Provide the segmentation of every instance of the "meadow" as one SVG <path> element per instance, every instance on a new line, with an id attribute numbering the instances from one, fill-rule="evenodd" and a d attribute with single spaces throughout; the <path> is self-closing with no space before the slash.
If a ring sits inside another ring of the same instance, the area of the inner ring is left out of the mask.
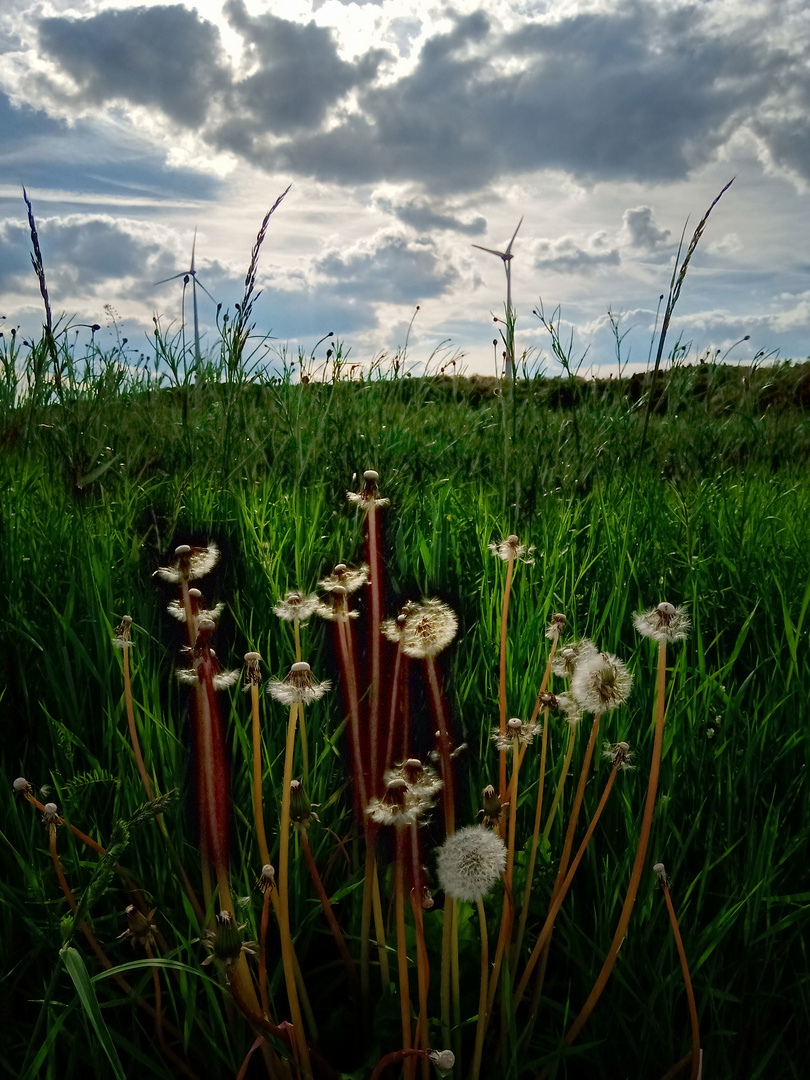
<path id="1" fill-rule="evenodd" d="M 428 1075 L 579 1078 L 800 1077 L 808 1048 L 810 997 L 808 850 L 810 519 L 810 366 L 790 363 L 736 366 L 679 359 L 647 376 L 597 381 L 520 371 L 514 381 L 409 372 L 399 356 L 353 372 L 340 344 L 268 375 L 229 336 L 207 357 L 156 330 L 150 353 L 102 352 L 51 330 L 37 343 L 0 343 L 0 556 L 3 582 L 0 897 L 2 1070 L 16 1077 L 371 1077 Z M 596 704 L 579 688 L 597 678 Z"/>

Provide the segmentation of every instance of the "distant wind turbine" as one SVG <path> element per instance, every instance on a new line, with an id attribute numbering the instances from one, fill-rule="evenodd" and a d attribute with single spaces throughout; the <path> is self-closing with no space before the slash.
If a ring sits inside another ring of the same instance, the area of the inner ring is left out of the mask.
<path id="1" fill-rule="evenodd" d="M 191 279 L 192 287 L 194 330 L 195 356 L 195 361 L 201 360 L 199 329 L 197 297 L 196 289 L 198 282 L 200 287 L 216 305 L 215 299 L 202 283 L 198 281 L 195 265 L 195 255 L 197 230 L 195 226 L 190 268 L 154 283 L 155 286 L 183 277 L 183 303 L 185 294 L 185 289 Z"/>
<path id="2" fill-rule="evenodd" d="M 524 218 L 522 216 L 505 250 L 501 251 L 473 244 L 473 247 L 497 256 L 503 260 L 506 275 L 507 291 L 506 311 L 507 317 L 507 337 L 505 341 L 507 345 L 507 350 L 505 374 L 508 377 L 514 375 L 514 321 L 512 317 L 511 284 L 511 274 L 512 246 Z"/>

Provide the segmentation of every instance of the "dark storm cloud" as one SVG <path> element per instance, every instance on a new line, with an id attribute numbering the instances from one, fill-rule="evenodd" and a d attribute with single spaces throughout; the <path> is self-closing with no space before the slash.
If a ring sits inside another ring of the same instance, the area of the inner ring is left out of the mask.
<path id="1" fill-rule="evenodd" d="M 420 233 L 426 233 L 438 231 L 451 231 L 466 235 L 482 236 L 486 229 L 486 218 L 477 215 L 471 222 L 464 222 L 451 214 L 436 212 L 419 200 L 412 199 L 404 203 L 396 203 L 386 198 L 377 198 L 374 203 L 382 212 L 391 214 L 403 223 L 410 226 Z"/>
<path id="2" fill-rule="evenodd" d="M 374 247 L 344 254 L 338 251 L 330 252 L 314 264 L 316 270 L 331 280 L 330 291 L 337 296 L 364 296 L 370 302 L 381 302 L 414 304 L 423 299 L 441 295 L 457 277 L 455 269 L 450 266 L 443 266 L 433 245 L 428 242 L 409 243 L 405 237 L 390 233 L 378 237 Z"/>
<path id="3" fill-rule="evenodd" d="M 228 0 L 224 10 L 230 24 L 243 38 L 246 49 L 246 66 L 258 65 L 258 70 L 232 86 L 232 100 L 242 125 L 257 125 L 276 134 L 284 134 L 304 128 L 316 128 L 324 119 L 330 106 L 337 104 L 350 90 L 370 82 L 376 77 L 378 66 L 387 53 L 374 49 L 351 64 L 339 58 L 333 31 L 318 26 L 314 21 L 304 24 L 289 21 L 268 13 L 251 17 L 242 0 Z"/>
<path id="4" fill-rule="evenodd" d="M 185 7 L 174 5 L 103 11 L 89 18 L 77 19 L 62 17 L 41 19 L 38 29 L 40 49 L 70 75 L 78 87 L 77 100 L 85 105 L 99 105 L 123 99 L 135 105 L 158 107 L 175 122 L 190 128 L 197 128 L 206 116 L 211 94 L 223 85 L 226 76 L 221 65 L 221 40 L 216 27 Z"/>
<path id="5" fill-rule="evenodd" d="M 78 103 L 102 104 L 116 100 L 157 107 L 177 123 L 200 131 L 213 147 L 236 153 L 264 168 L 349 184 L 394 180 L 418 184 L 435 193 L 472 191 L 506 178 L 541 169 L 563 170 L 587 183 L 601 181 L 673 182 L 708 161 L 736 133 L 749 131 L 777 164 L 810 178 L 810 88 L 804 45 L 798 30 L 778 46 L 746 24 L 745 7 L 735 5 L 723 27 L 717 25 L 717 4 L 686 4 L 674 10 L 649 0 L 629 0 L 616 11 L 582 13 L 547 23 L 529 20 L 507 34 L 482 10 L 454 18 L 452 27 L 423 41 L 414 69 L 392 83 L 378 81 L 389 54 L 376 48 L 349 62 L 340 56 L 334 31 L 266 14 L 251 16 L 242 0 L 228 0 L 224 16 L 244 41 L 245 56 L 238 72 L 226 66 L 217 28 L 181 6 L 145 7 L 100 13 L 87 19 L 51 18 L 40 22 L 40 48 L 76 81 Z M 51 82 L 50 97 L 63 93 Z"/>

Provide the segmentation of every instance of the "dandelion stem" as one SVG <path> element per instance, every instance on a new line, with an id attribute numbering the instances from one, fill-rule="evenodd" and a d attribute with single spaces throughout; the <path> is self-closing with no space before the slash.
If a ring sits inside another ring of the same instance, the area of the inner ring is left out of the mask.
<path id="1" fill-rule="evenodd" d="M 373 866 L 372 897 L 372 905 L 375 927 L 375 935 L 377 944 L 380 966 L 382 989 L 386 991 L 390 983 L 390 977 L 386 942 L 385 923 L 383 917 L 379 883 L 379 877 L 376 857 L 375 855 Z"/>
<path id="2" fill-rule="evenodd" d="M 480 1071 L 484 1039 L 489 1012 L 488 999 L 490 995 L 488 991 L 488 942 L 486 921 L 483 900 L 480 896 L 477 901 L 481 942 L 481 975 L 474 1055 L 470 1075 L 470 1080 L 478 1080 Z M 497 983 L 497 971 L 493 971 L 492 981 Z"/>
<path id="3" fill-rule="evenodd" d="M 396 831 L 395 894 L 397 938 L 397 961 L 403 1050 L 412 1049 L 410 1010 L 410 1001 L 405 931 L 404 904 L 404 869 L 403 832 L 399 826 Z"/>
<path id="4" fill-rule="evenodd" d="M 432 656 L 426 656 L 425 660 L 439 734 L 439 748 L 444 788 L 444 802 L 446 833 L 451 836 L 455 831 L 455 808 L 454 785 L 450 745 L 441 692 L 439 684 L 435 661 Z"/>
<path id="5" fill-rule="evenodd" d="M 443 913 L 442 940 L 442 955 L 440 985 L 442 1039 L 444 1046 L 450 1046 L 451 1040 L 451 946 L 453 930 L 453 921 L 454 903 L 451 897 L 446 895 Z"/>
<path id="6" fill-rule="evenodd" d="M 570 725 L 568 744 L 561 771 L 556 787 L 548 817 L 543 830 L 542 838 L 544 842 L 548 839 L 555 819 L 557 810 L 562 797 L 572 758 L 578 732 L 578 725 Z"/>
<path id="7" fill-rule="evenodd" d="M 331 904 L 325 890 L 310 847 L 306 829 L 299 828 L 298 833 L 307 866 L 322 908 L 339 952 L 344 962 L 349 979 L 354 990 L 358 990 L 359 986 L 357 973 L 354 963 L 334 914 Z"/>
<path id="8" fill-rule="evenodd" d="M 274 886 L 270 885 L 264 890 L 260 928 L 259 953 L 259 988 L 261 1000 L 261 1010 L 264 1017 L 269 1019 L 270 1013 L 267 986 L 267 959 L 266 955 L 269 918 L 270 895 Z"/>
<path id="9" fill-rule="evenodd" d="M 458 1076 L 462 1075 L 461 1048 L 461 1016 L 458 929 L 458 900 L 453 898 L 453 908 L 451 950 L 452 1011 L 454 1048 L 456 1064 L 458 1068 Z"/>
<path id="10" fill-rule="evenodd" d="M 425 938 L 421 900 L 414 887 L 410 893 L 410 901 L 413 914 L 416 933 L 418 993 L 419 1001 L 419 1021 L 418 1025 L 419 1039 L 422 1049 L 429 1050 L 428 1011 L 428 995 L 430 974 L 428 953 Z M 411 826 L 412 836 L 414 847 L 416 842 L 416 826 Z M 428 1061 L 423 1058 L 423 1078 L 428 1069 Z"/>
<path id="11" fill-rule="evenodd" d="M 507 572 L 502 609 L 500 635 L 499 690 L 499 733 L 502 739 L 506 737 L 506 644 L 508 611 L 514 567 L 514 551 L 510 551 L 507 563 Z M 499 762 L 499 792 L 502 803 L 506 798 L 506 748 L 501 748 Z"/>
<path id="12" fill-rule="evenodd" d="M 485 1027 L 494 1002 L 503 956 L 510 940 L 514 919 L 514 901 L 512 889 L 512 879 L 514 863 L 514 853 L 516 822 L 518 777 L 521 759 L 520 748 L 516 745 L 513 749 L 512 775 L 510 791 L 507 855 L 507 862 L 504 877 L 504 893 L 499 935 L 491 978 L 489 984 L 489 995 L 486 1005 Z"/>
<path id="13" fill-rule="evenodd" d="M 280 825 L 279 874 L 278 883 L 280 927 L 282 959 L 290 1012 L 297 1037 L 296 1042 L 305 1076 L 312 1077 L 312 1072 L 301 1012 L 295 976 L 295 969 L 290 927 L 288 889 L 289 873 L 290 798 L 297 715 L 304 708 L 299 702 L 293 702 L 290 708 L 282 786 L 282 801 Z"/>
<path id="14" fill-rule="evenodd" d="M 252 731 L 253 753 L 253 804 L 255 825 L 261 862 L 263 866 L 270 863 L 270 856 L 266 838 L 263 811 L 261 733 L 259 715 L 259 686 L 257 682 L 251 681 Z"/>
<path id="15" fill-rule="evenodd" d="M 689 1008 L 692 1033 L 691 1080 L 698 1080 L 701 1059 L 700 1036 L 696 1005 L 684 947 L 673 905 L 668 881 L 664 880 L 662 887 L 676 944 L 682 969 Z"/>
<path id="16" fill-rule="evenodd" d="M 611 946 L 595 984 L 586 1002 L 565 1036 L 565 1045 L 571 1045 L 581 1031 L 599 999 L 611 973 L 627 929 L 639 886 L 650 834 L 659 776 L 662 747 L 665 712 L 666 646 L 662 641 L 659 645 L 657 680 L 657 690 L 655 736 L 647 796 L 636 855 L 626 896 Z"/>
<path id="17" fill-rule="evenodd" d="M 544 925 L 541 931 L 514 996 L 513 1006 L 516 1010 L 524 994 L 535 965 L 545 944 L 550 938 L 557 915 L 570 888 L 575 873 L 579 865 L 605 806 L 616 777 L 621 761 L 617 760 L 613 766 L 598 806 L 563 882 L 554 893 L 551 905 Z"/>
<path id="18" fill-rule="evenodd" d="M 548 737 L 548 707 L 544 711 L 541 751 L 540 773 L 537 796 L 534 826 L 526 879 L 517 935 L 512 954 L 512 969 L 516 971 L 527 920 L 539 839 L 543 799 Z"/>

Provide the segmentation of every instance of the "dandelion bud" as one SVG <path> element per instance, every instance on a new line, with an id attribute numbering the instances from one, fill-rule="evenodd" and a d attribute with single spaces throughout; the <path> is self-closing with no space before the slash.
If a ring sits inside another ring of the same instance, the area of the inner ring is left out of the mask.
<path id="1" fill-rule="evenodd" d="M 421 905 L 423 910 L 431 910 L 434 906 L 434 902 L 432 894 L 430 890 L 427 886 L 422 886 L 422 894 Z"/>
<path id="2" fill-rule="evenodd" d="M 485 821 L 490 823 L 495 822 L 499 819 L 502 807 L 500 801 L 493 785 L 489 785 L 484 788 L 482 793 L 483 805 L 483 813 Z"/>
<path id="3" fill-rule="evenodd" d="M 495 832 L 478 826 L 470 826 L 448 836 L 438 853 L 437 868 L 440 883 L 446 894 L 457 899 L 476 902 L 489 892 L 506 867 L 506 845 Z"/>
<path id="4" fill-rule="evenodd" d="M 154 943 L 154 932 L 156 928 L 151 921 L 155 913 L 155 908 L 146 916 L 131 904 L 126 908 L 127 928 L 118 938 L 127 937 L 131 939 L 132 946 L 151 947 Z"/>
<path id="5" fill-rule="evenodd" d="M 290 819 L 292 823 L 308 829 L 312 819 L 311 803 L 300 781 L 292 780 L 290 784 Z"/>
<path id="6" fill-rule="evenodd" d="M 253 952 L 243 943 L 241 930 L 228 910 L 222 910 L 216 916 L 216 929 L 207 932 L 205 946 L 211 950 L 211 954 L 203 963 L 203 967 L 215 960 L 221 967 L 228 967 L 236 964 L 242 951 Z"/>
<path id="7" fill-rule="evenodd" d="M 455 1056 L 453 1052 L 449 1050 L 445 1050 L 439 1051 L 433 1050 L 429 1052 L 429 1058 L 438 1070 L 445 1071 L 449 1071 L 453 1069 L 455 1062 Z"/>

